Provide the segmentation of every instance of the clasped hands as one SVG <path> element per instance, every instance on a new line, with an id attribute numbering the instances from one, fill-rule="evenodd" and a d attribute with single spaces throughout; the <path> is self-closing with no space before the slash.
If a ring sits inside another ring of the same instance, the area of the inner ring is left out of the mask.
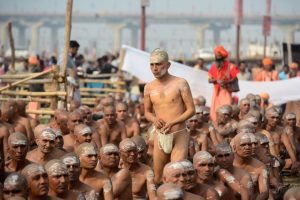
<path id="1" fill-rule="evenodd" d="M 159 130 L 160 132 L 165 134 L 169 133 L 171 129 L 174 124 L 171 122 L 165 122 L 164 120 L 157 118 L 156 118 L 153 123 L 154 123 L 155 128 Z"/>

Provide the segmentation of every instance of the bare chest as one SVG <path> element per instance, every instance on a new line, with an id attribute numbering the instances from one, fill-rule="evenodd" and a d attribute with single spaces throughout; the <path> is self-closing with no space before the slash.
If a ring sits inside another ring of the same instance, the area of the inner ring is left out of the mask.
<path id="1" fill-rule="evenodd" d="M 146 193 L 147 187 L 146 189 L 147 185 L 145 184 L 147 184 L 145 175 L 140 173 L 136 174 L 138 173 L 131 173 L 132 181 L 132 191 L 134 194 L 138 194 L 140 195 L 144 193 Z"/>
<path id="2" fill-rule="evenodd" d="M 150 92 L 150 97 L 153 104 L 170 103 L 175 102 L 180 96 L 180 91 L 178 87 L 175 86 L 177 85 L 168 85 L 166 86 L 162 86 L 154 87 Z"/>

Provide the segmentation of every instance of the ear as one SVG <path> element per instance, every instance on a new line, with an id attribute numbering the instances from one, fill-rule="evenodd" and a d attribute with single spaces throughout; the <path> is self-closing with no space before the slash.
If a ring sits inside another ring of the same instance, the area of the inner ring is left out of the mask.
<path id="1" fill-rule="evenodd" d="M 168 62 L 168 68 L 172 65 L 170 64 L 172 63 Z"/>

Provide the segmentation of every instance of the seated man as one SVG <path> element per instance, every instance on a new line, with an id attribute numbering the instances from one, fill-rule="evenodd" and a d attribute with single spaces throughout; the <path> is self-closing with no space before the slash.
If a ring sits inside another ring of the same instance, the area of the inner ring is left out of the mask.
<path id="1" fill-rule="evenodd" d="M 127 137 L 130 138 L 134 136 L 140 135 L 140 129 L 138 121 L 134 117 L 130 117 L 128 114 L 128 107 L 126 103 L 124 102 L 120 102 L 116 104 L 116 109 L 117 119 L 123 122 L 125 125 Z"/>
<path id="2" fill-rule="evenodd" d="M 34 132 L 35 136 L 35 140 L 37 144 L 37 148 L 32 150 L 28 152 L 26 158 L 30 161 L 38 164 L 43 165 L 50 160 L 61 157 L 64 153 L 63 151 L 56 148 L 55 147 L 55 134 L 52 129 L 47 126 L 48 125 L 40 124 L 35 128 Z"/>
<path id="3" fill-rule="evenodd" d="M 233 148 L 235 153 L 235 157 L 233 165 L 238 168 L 242 169 L 246 171 L 251 175 L 252 181 L 254 186 L 253 195 L 255 198 L 264 199 L 268 199 L 269 195 L 269 175 L 265 165 L 261 162 L 251 156 L 252 152 L 252 147 L 251 138 L 249 134 L 250 133 L 240 133 L 234 138 L 233 143 Z"/>
<path id="4" fill-rule="evenodd" d="M 69 150 L 71 150 L 73 147 L 73 151 L 81 144 L 85 142 L 87 143 L 91 143 L 92 141 L 92 129 L 88 126 L 84 124 L 80 124 L 76 125 L 74 130 L 75 142 L 72 148 L 70 146 Z"/>
<path id="5" fill-rule="evenodd" d="M 198 123 L 201 124 L 201 122 L 199 122 L 196 115 L 194 115 L 194 116 L 187 120 L 187 126 L 189 130 L 190 135 L 195 142 L 196 142 L 198 147 L 197 151 L 201 150 L 204 151 L 204 150 L 206 151 L 208 147 L 208 139 L 209 131 L 208 134 L 203 131 L 200 131 L 200 129 L 198 129 Z"/>
<path id="6" fill-rule="evenodd" d="M 242 198 L 240 199 L 249 199 L 249 197 L 246 192 L 246 188 L 240 187 L 240 183 L 227 171 L 223 169 L 216 169 L 213 157 L 207 152 L 205 151 L 200 151 L 195 154 L 193 161 L 198 175 L 198 179 L 197 182 L 200 183 L 204 183 L 209 185 L 213 187 L 218 193 L 221 199 L 234 199 L 234 193 L 236 193 L 240 194 Z"/>
<path id="7" fill-rule="evenodd" d="M 222 142 L 216 146 L 216 152 L 215 159 L 217 163 L 221 168 L 226 170 L 230 173 L 231 173 L 234 178 L 240 183 L 242 187 L 244 187 L 245 194 L 244 198 L 250 199 L 249 198 L 253 192 L 253 183 L 250 174 L 244 170 L 241 169 L 233 166 L 234 156 L 234 154 L 229 144 L 225 142 Z M 235 196 L 240 196 L 240 194 L 235 194 Z M 236 192 L 233 189 L 232 192 Z"/>
<path id="8" fill-rule="evenodd" d="M 5 180 L 3 186 L 3 199 L 5 200 L 9 200 L 15 197 L 22 197 L 25 199 L 27 199 L 28 195 L 28 185 L 25 177 L 22 175 L 18 173 L 11 173 Z"/>
<path id="9" fill-rule="evenodd" d="M 193 165 L 190 161 L 186 160 L 185 160 L 180 161 L 180 162 L 184 169 L 184 171 L 186 175 L 186 180 L 183 185 L 184 190 L 191 193 L 198 195 L 205 198 L 206 199 L 212 199 L 214 200 L 219 199 L 219 196 L 215 189 L 208 185 L 207 184 L 199 183 L 196 181 L 197 177 L 197 174 L 195 169 Z"/>
<path id="10" fill-rule="evenodd" d="M 294 151 L 295 151 L 297 156 L 298 160 L 300 160 L 300 127 L 298 127 L 296 126 L 297 122 L 297 117 L 295 113 L 287 113 L 284 118 L 286 134 L 287 134 Z"/>
<path id="11" fill-rule="evenodd" d="M 49 187 L 48 176 L 43 166 L 34 163 L 26 166 L 22 171 L 22 175 L 27 179 L 28 185 L 28 190 L 29 192 L 28 199 L 33 200 L 54 200 L 58 198 L 48 196 Z"/>
<path id="12" fill-rule="evenodd" d="M 143 137 L 141 136 L 134 136 L 131 138 L 136 145 L 137 146 L 138 154 L 138 159 L 140 162 L 149 166 L 151 166 L 151 157 L 148 156 L 148 147 Z"/>
<path id="13" fill-rule="evenodd" d="M 117 146 L 113 144 L 106 144 L 100 149 L 98 167 L 97 165 L 96 170 L 100 172 L 105 174 L 111 178 L 113 186 L 113 194 L 115 199 L 122 200 L 120 199 L 128 200 L 132 199 L 132 185 L 131 176 L 129 170 L 125 169 L 120 169 L 119 166 L 120 158 L 119 154 L 119 150 Z"/>
<path id="14" fill-rule="evenodd" d="M 32 130 L 39 124 L 37 119 L 35 119 L 30 116 L 26 114 L 26 104 L 25 102 L 21 100 L 17 100 L 16 102 L 18 107 L 18 112 L 21 117 L 28 118 L 30 121 L 31 128 Z"/>
<path id="15" fill-rule="evenodd" d="M 91 187 L 97 192 L 99 193 L 100 197 L 105 199 L 106 200 L 112 200 L 113 198 L 113 190 L 111 181 L 108 176 L 102 173 L 95 170 L 95 168 L 97 164 L 97 153 L 96 149 L 94 145 L 90 143 L 81 143 L 77 148 L 75 153 L 79 157 L 80 163 L 80 167 L 81 169 L 79 179 L 82 182 Z"/>
<path id="16" fill-rule="evenodd" d="M 68 153 L 61 158 L 62 161 L 66 166 L 68 170 L 69 180 L 68 189 L 73 191 L 82 193 L 85 197 L 87 199 L 98 199 L 99 197 L 98 193 L 97 193 L 89 186 L 79 181 L 80 171 L 80 163 L 79 159 L 76 155 L 75 153 Z"/>
<path id="17" fill-rule="evenodd" d="M 108 107 L 104 107 L 104 118 L 98 121 L 99 127 L 100 127 L 99 131 L 101 139 L 102 146 L 108 143 L 112 143 L 116 145 L 120 145 L 119 144 L 123 139 L 127 138 L 126 129 L 124 123 L 116 118 L 116 114 L 115 109 L 113 106 L 106 106 Z"/>
<path id="18" fill-rule="evenodd" d="M 27 137 L 23 134 L 19 132 L 15 132 L 10 135 L 8 139 L 9 155 L 8 159 L 5 162 L 5 171 L 6 173 L 17 172 L 21 171 L 25 166 L 31 163 L 31 162 L 26 159 L 26 155 L 28 151 L 28 141 Z"/>
<path id="19" fill-rule="evenodd" d="M 232 111 L 231 106 L 227 105 L 223 105 L 218 108 L 216 114 L 216 121 L 212 123 L 216 131 L 216 136 L 218 143 L 222 142 L 224 139 L 230 142 L 232 138 L 236 135 L 237 122 L 232 119 Z"/>
<path id="20" fill-rule="evenodd" d="M 242 120 L 247 113 L 249 112 L 250 108 L 250 101 L 246 98 L 244 98 L 240 100 L 239 105 L 239 109 L 240 111 L 239 116 L 239 120 Z"/>
<path id="21" fill-rule="evenodd" d="M 171 162 L 166 165 L 165 166 L 163 172 L 163 182 L 166 183 L 172 183 L 177 185 L 183 189 L 187 180 L 187 178 L 186 180 L 187 175 L 184 170 L 184 167 L 180 161 L 176 161 L 178 162 Z M 183 191 L 184 195 L 184 199 L 194 200 L 205 199 L 200 196 L 186 191 Z"/>
<path id="22" fill-rule="evenodd" d="M 49 190 L 48 195 L 52 197 L 55 197 L 67 200 L 82 199 L 84 199 L 84 196 L 80 193 L 69 190 L 68 189 L 69 180 L 67 168 L 63 162 L 57 159 L 53 159 L 46 163 L 45 168 L 48 175 L 49 183 Z"/>
<path id="23" fill-rule="evenodd" d="M 119 146 L 120 152 L 120 156 L 122 160 L 122 168 L 128 169 L 130 171 L 132 180 L 132 191 L 133 199 L 142 198 L 146 198 L 148 193 L 148 195 L 149 199 L 153 199 L 156 195 L 156 188 L 154 182 L 154 176 L 153 172 L 150 167 L 139 162 L 138 163 L 137 154 L 137 149 L 136 145 L 132 140 L 132 139 L 127 138 L 123 140 L 122 141 Z"/>
<path id="24" fill-rule="evenodd" d="M 73 150 L 73 146 L 75 142 L 75 138 L 74 133 L 75 126 L 81 123 L 83 123 L 83 120 L 81 114 L 78 110 L 76 110 L 72 112 L 68 115 L 67 127 L 69 132 L 67 133 L 69 134 L 63 134 L 64 142 L 64 149 L 68 150 L 66 151 L 71 151 Z"/>
<path id="25" fill-rule="evenodd" d="M 55 110 L 54 116 L 49 123 L 49 126 L 53 129 L 60 129 L 62 133 L 62 135 L 67 135 L 69 132 L 67 127 L 68 115 L 69 114 L 66 110 L 60 109 L 56 109 L 58 110 Z"/>
<path id="26" fill-rule="evenodd" d="M 170 183 L 165 183 L 160 186 L 157 191 L 157 200 L 189 200 L 186 198 L 184 198 L 184 194 L 183 191 L 178 185 Z"/>

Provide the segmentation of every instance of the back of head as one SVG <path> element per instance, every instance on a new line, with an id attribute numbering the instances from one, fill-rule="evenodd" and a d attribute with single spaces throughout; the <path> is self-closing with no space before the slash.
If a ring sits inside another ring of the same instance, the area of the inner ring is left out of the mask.
<path id="1" fill-rule="evenodd" d="M 157 190 L 157 199 L 160 200 L 172 200 L 176 199 L 177 200 L 181 199 L 183 200 L 184 196 L 184 194 L 181 188 L 178 186 L 174 184 L 168 183 L 164 183 L 166 184 L 162 184 Z"/>
<path id="2" fill-rule="evenodd" d="M 300 187 L 294 187 L 292 188 L 291 188 L 287 191 L 286 192 L 284 195 L 284 198 L 282 199 L 287 200 L 299 200 L 300 198 Z"/>

